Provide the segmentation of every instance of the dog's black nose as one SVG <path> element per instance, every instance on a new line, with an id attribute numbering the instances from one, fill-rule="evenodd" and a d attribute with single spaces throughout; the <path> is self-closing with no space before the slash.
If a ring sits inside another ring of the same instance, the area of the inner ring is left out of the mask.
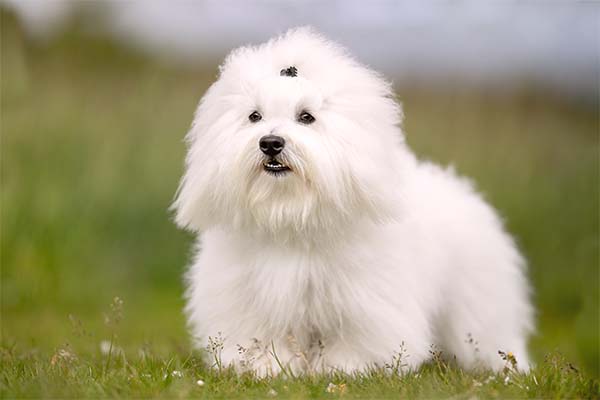
<path id="1" fill-rule="evenodd" d="M 265 154 L 269 156 L 273 157 L 279 154 L 283 149 L 285 145 L 285 141 L 282 137 L 274 135 L 268 135 L 262 137 L 259 142 L 259 146 L 261 151 Z"/>

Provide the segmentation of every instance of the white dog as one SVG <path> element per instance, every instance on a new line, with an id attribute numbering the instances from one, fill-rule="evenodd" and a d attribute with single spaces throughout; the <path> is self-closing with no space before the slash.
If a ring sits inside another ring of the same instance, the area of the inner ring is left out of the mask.
<path id="1" fill-rule="evenodd" d="M 303 27 L 256 47 L 243 47 L 233 51 L 220 68 L 220 76 L 202 98 L 187 138 L 189 142 L 186 170 L 174 205 L 177 224 L 199 233 L 197 253 L 187 277 L 189 287 L 186 310 L 193 335 L 201 346 L 212 346 L 222 364 L 251 369 L 260 375 L 277 374 L 284 367 L 296 372 L 341 370 L 351 372 L 389 363 L 399 351 L 406 369 L 414 369 L 431 357 L 432 345 L 466 368 L 484 367 L 499 370 L 504 364 L 497 351 L 513 352 L 521 369 L 529 368 L 526 345 L 533 323 L 523 259 L 492 208 L 481 199 L 469 181 L 435 165 L 417 160 L 407 147 L 400 129 L 401 113 L 390 86 L 381 76 L 353 60 L 344 49 Z"/>

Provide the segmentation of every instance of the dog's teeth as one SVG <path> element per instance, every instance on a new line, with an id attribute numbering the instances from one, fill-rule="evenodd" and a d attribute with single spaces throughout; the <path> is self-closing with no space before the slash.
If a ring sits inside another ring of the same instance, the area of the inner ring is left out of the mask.
<path id="1" fill-rule="evenodd" d="M 264 168 L 269 172 L 277 173 L 281 172 L 285 172 L 291 169 L 286 165 L 282 163 L 277 160 L 265 160 L 263 164 Z"/>
<path id="2" fill-rule="evenodd" d="M 268 163 L 267 162 L 266 167 L 274 169 L 284 169 L 285 167 L 285 166 L 279 163 L 276 164 L 272 163 Z"/>

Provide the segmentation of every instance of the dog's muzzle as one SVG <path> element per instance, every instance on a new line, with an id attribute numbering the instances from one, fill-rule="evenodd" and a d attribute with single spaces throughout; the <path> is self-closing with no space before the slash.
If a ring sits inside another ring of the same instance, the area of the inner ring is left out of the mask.
<path id="1" fill-rule="evenodd" d="M 259 148 L 267 157 L 262 164 L 265 171 L 271 174 L 278 175 L 284 174 L 291 169 L 277 157 L 283 150 L 285 146 L 285 139 L 279 136 L 270 134 L 262 137 L 259 141 Z"/>

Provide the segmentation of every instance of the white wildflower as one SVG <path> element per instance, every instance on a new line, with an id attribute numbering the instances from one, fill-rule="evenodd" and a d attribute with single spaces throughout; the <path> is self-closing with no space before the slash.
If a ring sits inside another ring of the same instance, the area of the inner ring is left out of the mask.
<path id="1" fill-rule="evenodd" d="M 337 389 L 337 385 L 334 384 L 330 382 L 327 387 L 326 390 L 327 393 L 334 393 Z"/>
<path id="2" fill-rule="evenodd" d="M 196 382 L 197 386 L 202 387 L 206 384 L 205 383 L 203 380 L 199 379 Z"/>
<path id="3" fill-rule="evenodd" d="M 105 355 L 109 355 L 109 353 L 112 353 L 112 355 L 120 355 L 123 353 L 123 349 L 112 342 L 108 340 L 102 340 L 99 345 L 101 354 Z"/>
<path id="4" fill-rule="evenodd" d="M 277 396 L 278 394 L 275 390 L 271 388 L 267 393 L 268 396 L 273 397 Z"/>
<path id="5" fill-rule="evenodd" d="M 183 377 L 183 373 L 181 371 L 175 370 L 171 372 L 171 376 L 178 378 L 182 378 Z"/>
<path id="6" fill-rule="evenodd" d="M 100 343 L 100 350 L 102 354 L 107 355 L 108 355 L 111 350 L 111 348 L 112 346 L 110 341 L 106 340 L 102 340 Z"/>

